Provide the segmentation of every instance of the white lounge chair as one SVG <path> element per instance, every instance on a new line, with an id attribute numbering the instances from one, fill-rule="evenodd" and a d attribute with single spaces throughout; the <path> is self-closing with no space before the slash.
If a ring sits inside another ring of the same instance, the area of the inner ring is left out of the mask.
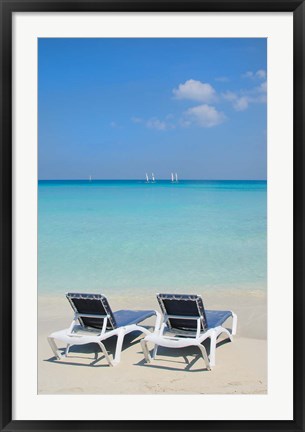
<path id="1" fill-rule="evenodd" d="M 63 356 L 59 351 L 55 341 L 58 340 L 66 344 L 65 355 L 66 357 L 71 346 L 76 345 L 82 345 L 92 343 L 96 343 L 101 349 L 109 365 L 114 366 L 119 363 L 124 336 L 133 331 L 139 331 L 147 335 L 151 332 L 144 327 L 137 324 L 156 314 L 156 327 L 159 328 L 161 316 L 160 313 L 154 310 L 120 310 L 113 313 L 105 296 L 98 294 L 67 293 L 66 296 L 74 311 L 74 318 L 69 328 L 55 332 L 49 335 L 48 341 L 55 356 L 60 360 Z M 117 340 L 114 358 L 115 359 L 111 360 L 103 343 L 101 342 L 113 336 L 117 336 Z"/>
<path id="2" fill-rule="evenodd" d="M 151 362 L 156 355 L 159 346 L 170 348 L 181 348 L 189 346 L 197 346 L 200 350 L 208 370 L 215 365 L 216 345 L 218 336 L 223 333 L 227 334 L 231 341 L 233 340 L 232 335 L 236 334 L 237 322 L 237 315 L 230 311 L 205 310 L 201 296 L 197 295 L 165 294 L 157 294 L 157 298 L 163 315 L 163 317 L 160 329 L 141 340 L 141 344 L 146 362 Z M 208 359 L 206 350 L 202 343 L 210 337 L 210 354 Z M 223 326 L 224 322 L 232 316 L 232 328 L 230 331 Z M 147 344 L 149 342 L 155 345 L 152 357 L 150 355 Z"/>

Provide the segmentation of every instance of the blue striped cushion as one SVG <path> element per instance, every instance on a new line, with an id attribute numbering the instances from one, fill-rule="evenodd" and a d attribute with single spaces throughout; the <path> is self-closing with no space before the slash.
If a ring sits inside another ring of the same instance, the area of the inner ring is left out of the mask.
<path id="1" fill-rule="evenodd" d="M 152 316 L 156 314 L 154 310 L 120 310 L 113 313 L 118 328 L 119 327 L 139 323 Z"/>
<path id="2" fill-rule="evenodd" d="M 225 311 L 209 310 L 205 310 L 208 326 L 209 329 L 219 326 L 220 326 L 232 315 L 231 311 Z"/>

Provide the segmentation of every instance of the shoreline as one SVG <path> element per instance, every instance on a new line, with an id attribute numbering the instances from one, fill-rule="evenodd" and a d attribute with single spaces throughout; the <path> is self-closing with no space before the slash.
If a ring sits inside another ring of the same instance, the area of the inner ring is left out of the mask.
<path id="1" fill-rule="evenodd" d="M 196 290 L 197 292 L 201 291 L 204 304 L 206 309 L 227 310 L 232 310 L 238 315 L 238 336 L 255 339 L 267 339 L 267 293 L 262 290 L 243 291 L 237 290 L 217 290 L 212 291 L 208 290 Z M 44 293 L 38 295 L 38 326 L 44 321 L 60 320 L 63 326 L 68 326 L 73 316 L 73 312 L 64 295 Z M 110 305 L 113 310 L 126 309 L 153 309 L 160 310 L 156 297 L 151 295 L 143 294 L 126 295 L 114 294 L 108 295 L 105 293 Z"/>

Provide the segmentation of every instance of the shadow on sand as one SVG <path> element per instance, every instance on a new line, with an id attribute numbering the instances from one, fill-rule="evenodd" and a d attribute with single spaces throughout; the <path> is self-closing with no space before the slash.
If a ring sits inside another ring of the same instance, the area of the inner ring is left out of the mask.
<path id="1" fill-rule="evenodd" d="M 170 370 L 174 370 L 179 372 L 183 372 L 188 371 L 194 373 L 205 371 L 205 372 L 209 372 L 205 366 L 204 360 L 201 355 L 198 351 L 195 346 L 189 346 L 191 347 L 180 348 L 176 350 L 168 348 L 163 347 L 159 347 L 157 357 L 150 363 L 146 363 L 144 357 L 140 362 L 133 364 L 136 366 L 141 366 L 158 369 Z M 217 342 L 217 348 L 230 342 L 230 339 L 226 337 L 226 338 Z M 199 359 L 204 364 L 204 368 L 195 369 L 191 369 Z M 210 351 L 210 344 L 209 340 L 205 340 L 203 344 L 205 347 L 209 357 Z M 185 367 L 175 367 L 175 364 L 185 365 Z M 178 358 L 181 357 L 185 360 L 183 361 L 179 361 Z M 170 363 L 170 366 L 167 366 L 163 363 Z M 189 356 L 193 357 L 190 362 Z"/>
<path id="2" fill-rule="evenodd" d="M 43 360 L 45 361 L 57 364 L 66 365 L 80 366 L 87 367 L 89 366 L 94 367 L 109 367 L 107 362 L 103 364 L 97 364 L 105 360 L 105 357 L 96 343 L 92 343 L 84 345 L 77 345 L 71 346 L 69 352 L 68 357 L 64 357 L 59 360 L 54 356 Z M 125 336 L 123 345 L 122 352 L 135 344 L 139 343 L 139 332 L 135 331 L 130 333 Z M 103 342 L 108 353 L 114 354 L 117 340 L 117 336 L 113 336 Z M 59 348 L 60 353 L 63 355 L 65 354 L 65 348 Z M 94 359 L 90 359 L 90 354 L 94 354 Z M 82 362 L 77 361 L 80 358 Z M 84 360 L 87 363 L 83 363 Z"/>
<path id="3" fill-rule="evenodd" d="M 144 358 L 137 363 L 134 363 L 135 366 L 146 367 L 168 370 L 175 370 L 181 372 L 189 371 L 194 373 L 198 372 L 207 371 L 206 367 L 193 370 L 191 369 L 198 360 L 204 362 L 201 355 L 194 346 L 192 347 L 180 348 L 176 350 L 162 347 L 159 347 L 157 357 L 150 363 L 146 363 Z M 109 368 L 108 362 L 102 363 L 105 358 L 97 344 L 93 343 L 84 345 L 76 345 L 71 347 L 68 356 L 59 360 L 54 356 L 44 360 L 56 364 L 88 367 Z M 123 345 L 122 352 L 139 342 L 141 338 L 138 332 L 133 332 L 125 336 Z M 112 354 L 115 352 L 117 337 L 113 336 L 103 342 L 108 352 Z M 231 340 L 228 338 L 217 341 L 217 347 L 227 344 Z M 208 356 L 210 351 L 210 345 L 209 340 L 205 340 L 203 344 L 205 346 Z M 65 352 L 65 348 L 58 348 L 63 356 Z M 184 368 L 174 366 L 175 364 L 186 365 Z M 178 360 L 179 356 L 183 358 L 183 362 Z M 90 354 L 94 354 L 94 359 L 90 358 Z M 163 365 L 170 362 L 170 366 Z M 137 354 L 142 354 L 142 351 L 138 351 Z M 193 357 L 190 362 L 189 356 Z"/>

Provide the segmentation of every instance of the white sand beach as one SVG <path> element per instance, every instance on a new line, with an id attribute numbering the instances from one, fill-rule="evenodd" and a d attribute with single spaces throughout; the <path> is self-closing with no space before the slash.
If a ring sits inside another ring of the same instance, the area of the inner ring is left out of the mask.
<path id="1" fill-rule="evenodd" d="M 109 367 L 103 356 L 94 345 L 71 348 L 68 359 L 56 360 L 47 342 L 47 336 L 53 331 L 68 327 L 73 316 L 71 308 L 64 296 L 39 295 L 38 303 L 38 394 L 263 394 L 267 392 L 267 308 L 266 295 L 261 291 L 226 293 L 220 291 L 216 293 L 209 292 L 203 297 L 207 309 L 233 310 L 238 316 L 238 328 L 233 343 L 222 337 L 216 351 L 216 365 L 212 371 L 206 371 L 204 362 L 195 348 L 179 349 L 179 350 L 160 348 L 158 357 L 149 365 L 145 364 L 139 340 L 142 336 L 137 333 L 126 336 L 121 358 L 121 363 L 115 367 Z M 111 296 L 109 301 L 113 310 L 130 308 L 159 309 L 156 300 L 132 296 L 126 304 L 126 298 Z M 115 338 L 105 343 L 109 352 L 114 353 Z M 153 320 L 149 319 L 144 324 L 148 326 L 153 325 Z"/>

